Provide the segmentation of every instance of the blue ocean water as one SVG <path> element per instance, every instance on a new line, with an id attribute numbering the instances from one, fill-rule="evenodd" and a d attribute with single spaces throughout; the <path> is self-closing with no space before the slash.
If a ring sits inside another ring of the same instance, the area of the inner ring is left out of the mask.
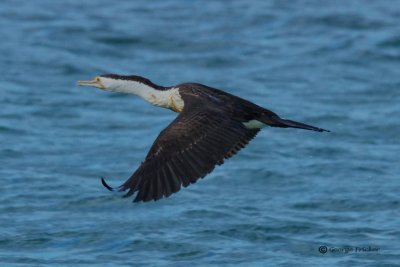
<path id="1" fill-rule="evenodd" d="M 335 266 L 400 266 L 399 134 L 400 94 L 400 2 L 395 1 L 110 1 L 1 0 L 0 5 L 0 107 L 0 266 Z M 103 73 L 135 74 L 144 76 L 161 85 L 172 85 L 189 81 L 202 83 L 231 92 L 272 110 L 284 117 L 329 129 L 331 133 L 320 133 L 291 129 L 265 128 L 248 147 L 204 179 L 172 196 L 157 202 L 137 204 L 105 190 L 99 182 L 104 175 L 112 186 L 120 185 L 140 164 L 156 136 L 177 115 L 170 111 L 153 107 L 136 97 L 109 93 L 91 88 L 78 88 L 75 83 L 77 79 L 88 79 Z"/>

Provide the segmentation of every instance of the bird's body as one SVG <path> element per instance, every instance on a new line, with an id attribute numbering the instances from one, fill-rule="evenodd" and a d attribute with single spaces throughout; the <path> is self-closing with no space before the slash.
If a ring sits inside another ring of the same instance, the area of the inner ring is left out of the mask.
<path id="1" fill-rule="evenodd" d="M 156 200 L 167 197 L 180 189 L 181 185 L 185 187 L 203 177 L 212 171 L 216 165 L 220 165 L 228 158 L 232 156 L 247 144 L 264 126 L 298 128 L 322 132 L 327 130 L 281 118 L 275 113 L 246 100 L 223 91 L 196 83 L 185 83 L 170 87 L 164 87 L 156 85 L 147 79 L 137 76 L 126 76 L 107 74 L 96 78 L 92 81 L 82 81 L 78 84 L 97 87 L 106 90 L 138 95 L 153 105 L 170 109 L 179 113 L 175 120 L 160 133 L 147 155 L 145 160 L 126 182 L 116 189 L 120 191 L 128 191 L 124 196 L 130 196 L 137 192 L 134 202 Z M 113 189 L 102 180 L 104 186 L 111 190 Z"/>

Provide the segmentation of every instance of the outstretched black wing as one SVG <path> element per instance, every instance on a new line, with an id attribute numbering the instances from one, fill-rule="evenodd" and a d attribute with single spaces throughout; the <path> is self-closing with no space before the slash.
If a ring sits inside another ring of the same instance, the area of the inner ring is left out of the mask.
<path id="1" fill-rule="evenodd" d="M 259 129 L 248 129 L 239 121 L 234 120 L 228 110 L 215 109 L 204 106 L 185 108 L 170 125 L 162 131 L 153 144 L 145 160 L 129 179 L 116 190 L 123 191 L 130 190 L 125 194 L 125 198 L 137 192 L 134 202 L 156 200 L 166 197 L 180 190 L 182 184 L 184 188 L 210 173 L 216 165 L 223 164 L 224 160 L 232 156 L 249 142 L 258 133 Z M 108 185 L 103 180 L 103 184 L 110 189 Z"/>

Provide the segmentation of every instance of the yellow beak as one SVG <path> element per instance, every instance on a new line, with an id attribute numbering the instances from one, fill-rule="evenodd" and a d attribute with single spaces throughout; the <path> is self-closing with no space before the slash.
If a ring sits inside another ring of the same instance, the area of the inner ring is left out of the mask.
<path id="1" fill-rule="evenodd" d="M 106 88 L 102 85 L 99 78 L 97 77 L 96 77 L 92 80 L 87 81 L 83 80 L 77 81 L 77 84 L 80 86 L 87 86 L 96 87 L 102 89 Z"/>

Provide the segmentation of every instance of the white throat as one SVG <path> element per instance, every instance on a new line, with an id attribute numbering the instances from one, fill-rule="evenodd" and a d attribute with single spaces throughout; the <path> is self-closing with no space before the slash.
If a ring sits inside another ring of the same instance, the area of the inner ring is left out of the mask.
<path id="1" fill-rule="evenodd" d="M 118 80 L 106 78 L 102 78 L 105 80 L 102 81 L 107 89 L 106 90 L 123 93 L 136 95 L 141 97 L 150 103 L 156 106 L 167 108 L 171 109 L 177 112 L 181 112 L 183 110 L 184 104 L 179 92 L 179 88 L 171 88 L 167 90 L 158 90 L 150 86 L 143 83 L 137 81 L 125 80 Z"/>

